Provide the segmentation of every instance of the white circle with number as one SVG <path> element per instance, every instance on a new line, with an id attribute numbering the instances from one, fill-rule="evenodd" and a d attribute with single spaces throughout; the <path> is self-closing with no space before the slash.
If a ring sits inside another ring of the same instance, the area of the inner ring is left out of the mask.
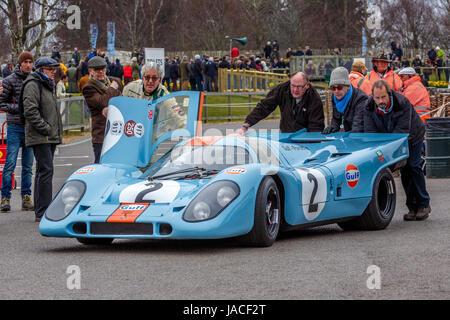
<path id="1" fill-rule="evenodd" d="M 300 176 L 302 185 L 302 198 L 301 200 L 303 212 L 305 217 L 308 221 L 312 221 L 318 218 L 324 207 L 326 202 L 327 196 L 327 184 L 326 179 L 323 173 L 316 169 L 295 169 Z"/>

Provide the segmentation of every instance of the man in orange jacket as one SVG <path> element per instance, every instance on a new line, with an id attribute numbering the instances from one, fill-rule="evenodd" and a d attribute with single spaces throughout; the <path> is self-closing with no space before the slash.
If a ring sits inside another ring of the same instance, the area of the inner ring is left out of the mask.
<path id="1" fill-rule="evenodd" d="M 399 91 L 403 85 L 402 81 L 398 75 L 394 73 L 394 71 L 388 66 L 392 61 L 388 59 L 383 55 L 372 59 L 373 69 L 370 73 L 366 75 L 366 78 L 370 83 L 371 88 L 377 80 L 384 80 L 388 83 L 389 87 L 395 91 Z"/>
<path id="2" fill-rule="evenodd" d="M 403 82 L 403 87 L 400 93 L 402 93 L 410 102 L 425 124 L 426 119 L 430 117 L 429 111 L 430 113 L 431 104 L 428 92 L 421 82 L 421 78 L 417 75 L 414 69 L 409 67 L 403 69 L 398 73 Z"/>
<path id="3" fill-rule="evenodd" d="M 354 88 L 357 88 L 361 90 L 368 95 L 372 95 L 372 86 L 371 86 L 369 81 L 364 78 L 364 73 L 368 70 L 363 62 L 358 60 L 353 63 L 349 77 L 351 83 Z"/>

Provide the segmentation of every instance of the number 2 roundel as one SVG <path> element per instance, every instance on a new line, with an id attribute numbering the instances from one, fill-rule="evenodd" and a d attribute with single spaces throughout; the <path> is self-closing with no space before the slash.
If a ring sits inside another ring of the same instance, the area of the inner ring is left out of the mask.
<path id="1" fill-rule="evenodd" d="M 297 173 L 300 175 L 302 187 L 301 201 L 303 212 L 305 217 L 308 221 L 312 221 L 318 218 L 324 207 L 326 202 L 327 196 L 327 184 L 326 179 L 323 173 L 316 169 L 296 169 Z"/>

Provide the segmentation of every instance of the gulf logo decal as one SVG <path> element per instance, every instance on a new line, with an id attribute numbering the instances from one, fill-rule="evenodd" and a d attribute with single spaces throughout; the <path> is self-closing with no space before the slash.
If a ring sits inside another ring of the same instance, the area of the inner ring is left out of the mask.
<path id="1" fill-rule="evenodd" d="M 358 168 L 354 165 L 353 164 L 349 164 L 348 166 L 347 164 L 345 176 L 347 183 L 349 186 L 352 189 L 356 187 L 359 181 L 360 177 L 360 172 Z"/>
<path id="2" fill-rule="evenodd" d="M 91 167 L 85 167 L 80 169 L 75 172 L 76 175 L 82 175 L 89 174 L 95 171 L 95 168 Z"/>
<path id="3" fill-rule="evenodd" d="M 226 173 L 232 175 L 237 175 L 244 174 L 246 173 L 246 169 L 242 167 L 235 167 L 237 168 L 233 168 L 226 170 Z"/>
<path id="4" fill-rule="evenodd" d="M 122 203 L 119 207 L 107 220 L 108 223 L 134 223 L 137 218 L 148 208 L 149 204 L 147 203 Z"/>

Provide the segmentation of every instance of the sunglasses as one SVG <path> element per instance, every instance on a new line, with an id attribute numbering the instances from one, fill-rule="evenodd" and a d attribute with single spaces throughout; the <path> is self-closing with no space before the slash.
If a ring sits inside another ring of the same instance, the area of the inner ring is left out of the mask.
<path id="1" fill-rule="evenodd" d="M 56 68 L 41 68 L 44 70 L 51 72 L 56 72 L 57 71 Z"/>
<path id="2" fill-rule="evenodd" d="M 151 81 L 155 82 L 160 79 L 158 76 L 144 76 L 144 79 L 147 81 L 153 80 Z"/>
<path id="3" fill-rule="evenodd" d="M 339 90 L 337 91 L 339 91 L 343 89 L 345 87 L 342 85 L 334 85 L 336 86 L 332 86 L 331 89 L 333 91 Z"/>

